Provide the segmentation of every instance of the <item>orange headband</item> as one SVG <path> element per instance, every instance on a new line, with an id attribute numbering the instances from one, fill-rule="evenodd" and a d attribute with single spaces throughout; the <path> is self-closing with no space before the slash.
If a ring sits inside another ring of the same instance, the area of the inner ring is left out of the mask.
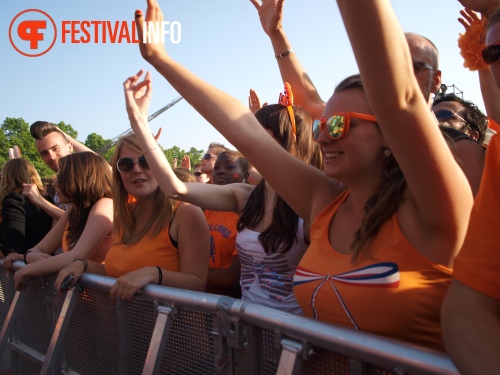
<path id="1" fill-rule="evenodd" d="M 279 100 L 279 104 L 286 106 L 288 111 L 292 127 L 292 131 L 295 136 L 297 135 L 296 127 L 295 118 L 292 106 L 293 106 L 293 95 L 291 87 L 289 83 L 285 81 L 284 88 L 285 88 L 284 93 L 280 93 Z"/>

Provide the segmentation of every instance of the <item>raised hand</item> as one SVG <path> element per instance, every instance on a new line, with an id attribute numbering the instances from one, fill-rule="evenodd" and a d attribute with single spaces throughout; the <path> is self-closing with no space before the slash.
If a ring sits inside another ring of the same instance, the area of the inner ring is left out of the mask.
<path id="1" fill-rule="evenodd" d="M 23 187 L 22 194 L 27 197 L 30 201 L 32 203 L 35 205 L 39 206 L 39 203 L 41 199 L 45 199 L 40 195 L 38 188 L 35 184 L 27 184 L 23 183 Z"/>
<path id="2" fill-rule="evenodd" d="M 150 43 L 143 43 L 143 22 L 155 22 L 162 23 L 164 19 L 163 14 L 156 0 L 147 0 L 148 7 L 146 13 L 145 20 L 141 10 L 137 10 L 135 14 L 136 25 L 138 34 L 138 37 L 140 41 L 139 45 L 141 54 L 145 60 L 150 62 L 150 60 L 167 54 L 164 45 L 160 42 L 155 44 L 152 39 Z"/>
<path id="3" fill-rule="evenodd" d="M 144 72 L 142 69 L 135 75 L 128 78 L 124 83 L 124 89 L 126 101 L 126 107 L 129 118 L 140 117 L 147 118 L 151 98 L 152 86 L 150 73 L 147 72 L 143 81 L 138 81 Z"/>
<path id="4" fill-rule="evenodd" d="M 250 89 L 249 98 L 249 109 L 254 113 L 255 113 L 260 109 L 269 104 L 266 102 L 261 105 L 261 102 L 259 97 L 256 92 L 252 89 Z"/>
<path id="5" fill-rule="evenodd" d="M 283 8 L 284 0 L 262 0 L 261 4 L 258 0 L 250 0 L 253 5 L 257 9 L 261 24 L 263 29 L 265 33 L 269 35 L 278 30 L 281 29 L 282 25 Z"/>
<path id="6" fill-rule="evenodd" d="M 473 24 L 482 21 L 485 17 L 481 15 L 480 17 L 476 12 L 470 9 L 466 8 L 460 11 L 461 17 L 457 20 L 464 26 L 465 30 L 465 33 L 470 32 L 472 23 Z M 483 32 L 480 37 L 479 43 L 484 44 L 486 35 L 486 28 L 484 28 Z"/>
<path id="7" fill-rule="evenodd" d="M 188 154 L 185 154 L 183 157 L 181 164 L 181 167 L 186 169 L 191 170 L 191 165 L 190 158 Z"/>

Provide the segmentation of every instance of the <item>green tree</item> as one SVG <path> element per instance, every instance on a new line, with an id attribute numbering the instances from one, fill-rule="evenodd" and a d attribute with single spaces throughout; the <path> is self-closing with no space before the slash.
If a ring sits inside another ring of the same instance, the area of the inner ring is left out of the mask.
<path id="1" fill-rule="evenodd" d="M 9 148 L 18 145 L 21 150 L 23 158 L 29 160 L 35 167 L 38 171 L 41 177 L 50 177 L 55 173 L 43 162 L 36 149 L 34 140 L 29 131 L 30 124 L 21 118 L 9 118 L 7 117 L 1 125 L 0 128 L 0 162 L 3 166 L 4 162 L 8 160 L 8 154 Z M 64 131 L 76 139 L 78 132 L 70 125 L 60 121 L 57 125 Z"/>
<path id="2" fill-rule="evenodd" d="M 104 139 L 101 135 L 99 135 L 96 133 L 92 133 L 87 136 L 87 138 L 85 141 L 85 146 L 89 147 L 93 151 L 97 152 L 107 145 L 113 142 L 109 138 L 108 140 Z M 109 162 L 114 151 L 115 147 L 114 146 L 102 154 L 103 157 Z"/>
<path id="3" fill-rule="evenodd" d="M 203 154 L 204 154 L 204 150 L 199 150 L 193 147 L 191 147 L 189 151 L 184 151 L 186 150 L 180 149 L 177 145 L 172 147 L 164 150 L 164 153 L 171 165 L 176 157 L 178 160 L 177 166 L 179 167 L 185 154 L 189 155 L 191 163 L 191 167 L 200 162 Z"/>

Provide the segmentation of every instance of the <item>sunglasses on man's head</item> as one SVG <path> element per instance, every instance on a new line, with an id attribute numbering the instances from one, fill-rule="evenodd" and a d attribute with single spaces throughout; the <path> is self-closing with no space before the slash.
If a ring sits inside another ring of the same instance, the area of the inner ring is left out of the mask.
<path id="1" fill-rule="evenodd" d="M 202 158 L 204 160 L 216 159 L 217 157 L 212 155 L 208 153 L 206 154 L 204 154 Z"/>
<path id="2" fill-rule="evenodd" d="M 454 121 L 458 120 L 462 122 L 466 123 L 466 120 L 453 111 L 447 110 L 441 110 L 434 112 L 434 113 L 437 119 L 441 122 L 448 122 L 452 120 Z"/>
<path id="3" fill-rule="evenodd" d="M 117 163 L 117 168 L 120 173 L 126 173 L 132 171 L 135 163 L 138 163 L 141 169 L 145 170 L 149 170 L 150 169 L 146 159 L 144 155 L 140 156 L 137 160 L 127 157 L 119 159 Z"/>
<path id="4" fill-rule="evenodd" d="M 482 51 L 482 56 L 485 63 L 489 65 L 494 63 L 498 61 L 500 58 L 500 44 L 495 44 L 485 47 Z"/>
<path id="5" fill-rule="evenodd" d="M 312 125 L 312 132 L 313 140 L 317 141 L 322 132 L 325 127 L 327 132 L 328 137 L 332 139 L 337 140 L 341 138 L 347 134 L 351 123 L 351 118 L 356 118 L 365 120 L 373 122 L 377 122 L 375 116 L 352 112 L 340 112 L 334 114 L 328 118 L 323 118 L 315 119 Z"/>
<path id="6" fill-rule="evenodd" d="M 424 62 L 414 62 L 412 63 L 413 65 L 414 73 L 416 74 L 420 73 L 423 69 L 426 69 L 431 71 L 435 70 L 431 65 Z"/>

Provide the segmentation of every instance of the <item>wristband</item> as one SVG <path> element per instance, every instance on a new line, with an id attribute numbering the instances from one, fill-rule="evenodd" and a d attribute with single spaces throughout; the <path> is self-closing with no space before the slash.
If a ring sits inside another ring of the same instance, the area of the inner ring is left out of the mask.
<path id="1" fill-rule="evenodd" d="M 159 276 L 158 279 L 158 285 L 162 285 L 162 280 L 163 276 L 161 268 L 158 266 L 154 266 L 157 268 Z"/>
<path id="2" fill-rule="evenodd" d="M 24 262 L 27 266 L 27 254 L 33 251 L 29 250 L 25 252 L 24 255 Z"/>
<path id="3" fill-rule="evenodd" d="M 88 261 L 85 259 L 78 258 L 78 259 L 73 260 L 73 262 L 78 261 L 79 261 L 83 262 L 84 266 L 83 272 L 87 272 L 86 271 L 88 267 Z"/>
<path id="4" fill-rule="evenodd" d="M 278 58 L 278 60 L 288 56 L 293 53 L 294 53 L 294 49 L 292 48 L 290 48 L 290 49 L 280 54 L 276 55 L 275 56 L 277 60 Z"/>

